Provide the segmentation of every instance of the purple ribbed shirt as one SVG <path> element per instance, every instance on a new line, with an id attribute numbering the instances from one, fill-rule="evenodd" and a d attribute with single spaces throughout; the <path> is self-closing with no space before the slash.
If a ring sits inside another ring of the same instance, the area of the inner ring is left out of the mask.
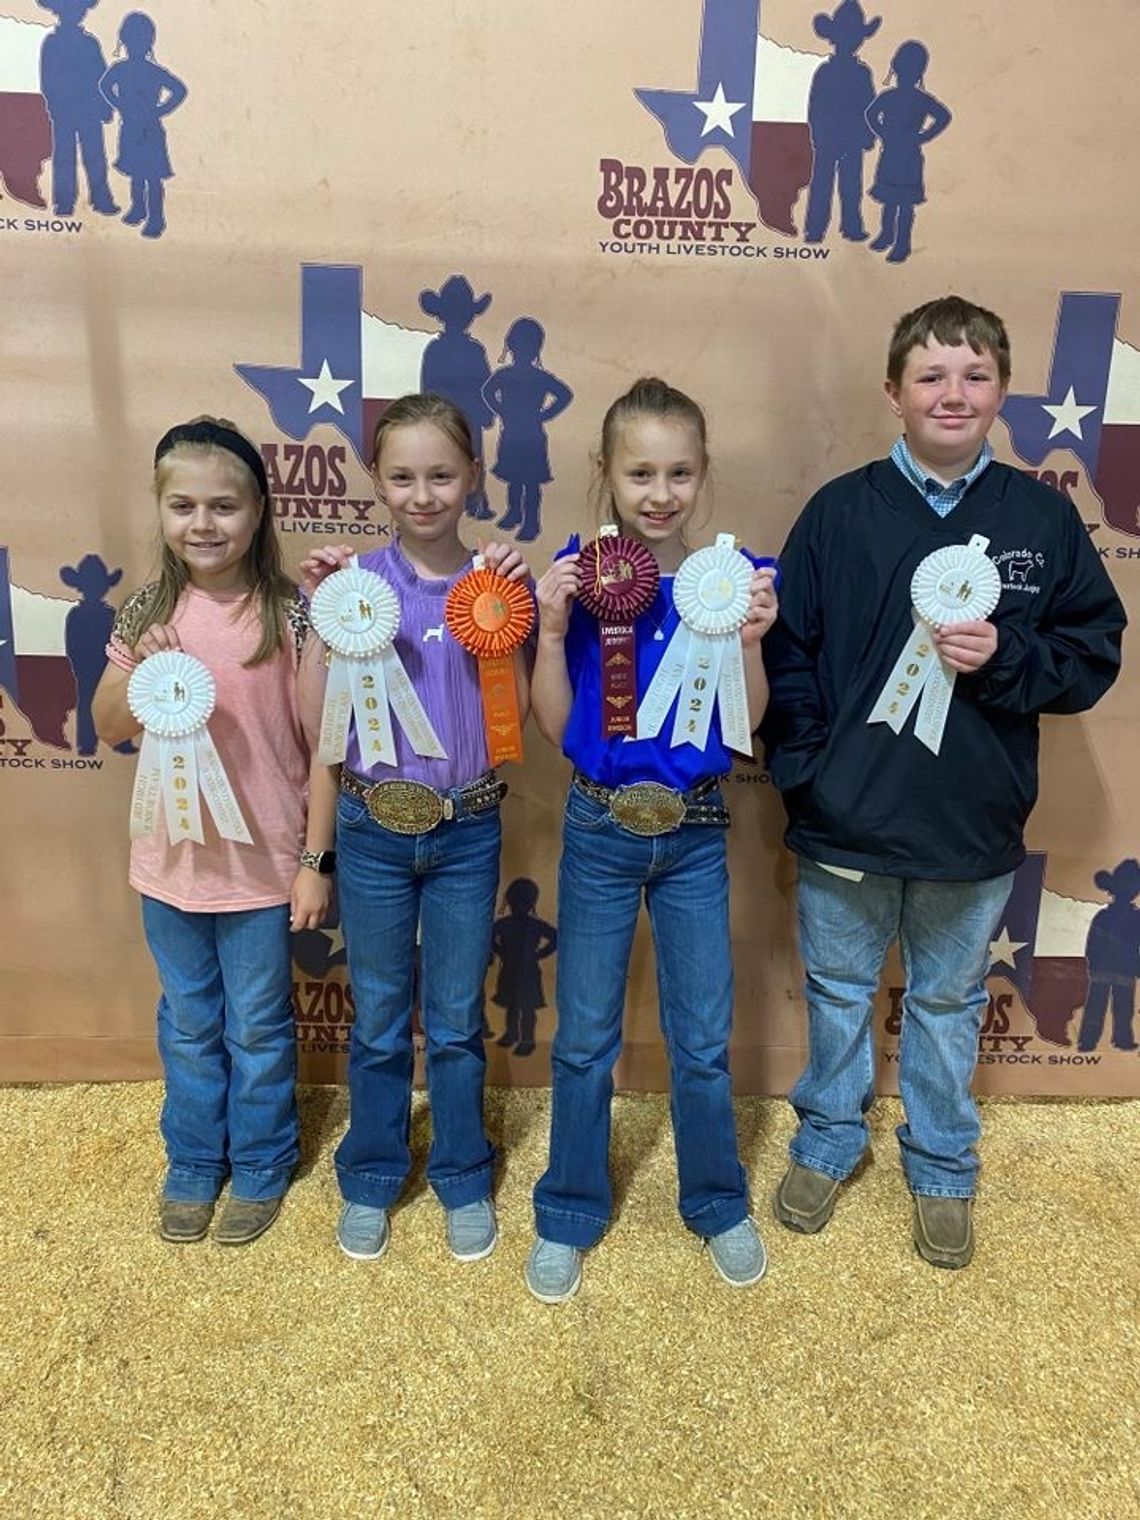
<path id="1" fill-rule="evenodd" d="M 414 752 L 394 713 L 392 719 L 398 764 L 363 767 L 354 721 L 350 732 L 345 763 L 349 769 L 374 781 L 400 778 L 426 783 L 440 790 L 467 784 L 490 768 L 476 659 L 454 641 L 444 624 L 444 604 L 451 587 L 471 569 L 470 562 L 448 579 L 424 579 L 419 576 L 397 543 L 359 556 L 359 566 L 383 576 L 397 594 L 401 607 L 400 626 L 394 643 L 396 651 L 446 753 L 445 760 L 422 756 Z"/>

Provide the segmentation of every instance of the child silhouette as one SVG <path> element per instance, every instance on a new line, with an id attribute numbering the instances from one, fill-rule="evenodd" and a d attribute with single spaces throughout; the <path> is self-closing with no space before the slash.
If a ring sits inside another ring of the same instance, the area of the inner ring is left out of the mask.
<path id="1" fill-rule="evenodd" d="M 515 1054 L 522 1057 L 533 1053 L 537 1010 L 546 1007 L 540 962 L 555 951 L 557 943 L 556 928 L 534 914 L 539 892 L 536 883 L 528 878 L 515 878 L 506 889 L 503 900 L 508 911 L 494 922 L 492 940 L 492 958 L 499 957 L 500 969 L 492 1001 L 507 1011 L 506 1029 L 496 1043 L 505 1047 L 515 1046 Z"/>
<path id="2" fill-rule="evenodd" d="M 493 474 L 508 485 L 508 510 L 498 523 L 503 530 L 516 529 L 519 542 L 533 541 L 540 533 L 541 486 L 552 479 L 545 425 L 566 410 L 574 396 L 567 385 L 538 364 L 545 335 L 542 325 L 526 316 L 514 322 L 506 335 L 505 348 L 512 362 L 497 370 L 482 387 L 486 403 L 503 421 Z"/>
<path id="3" fill-rule="evenodd" d="M 119 147 L 115 167 L 131 179 L 131 204 L 123 219 L 126 224 L 142 226 L 142 236 L 157 239 L 165 229 L 163 181 L 173 176 L 162 119 L 183 104 L 188 92 L 184 83 L 154 60 L 153 51 L 156 34 L 153 21 L 142 12 L 133 12 L 124 18 L 119 32 L 119 45 L 127 57 L 111 66 L 100 81 L 101 94 L 120 114 Z"/>
<path id="4" fill-rule="evenodd" d="M 920 87 L 930 56 L 922 43 L 913 40 L 902 43 L 893 57 L 891 71 L 897 87 L 883 91 L 866 110 L 867 123 L 883 145 L 870 195 L 883 204 L 881 232 L 869 246 L 876 251 L 888 250 L 887 262 L 900 263 L 910 256 L 915 207 L 925 201 L 922 147 L 946 129 L 952 118 L 948 108 Z"/>

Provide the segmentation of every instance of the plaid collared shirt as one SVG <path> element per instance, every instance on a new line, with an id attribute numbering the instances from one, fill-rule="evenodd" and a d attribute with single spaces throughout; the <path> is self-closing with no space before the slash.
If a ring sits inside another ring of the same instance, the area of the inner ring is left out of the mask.
<path id="1" fill-rule="evenodd" d="M 988 440 L 984 441 L 978 460 L 967 474 L 947 484 L 925 475 L 917 464 L 906 442 L 905 436 L 900 436 L 892 448 L 890 458 L 904 476 L 919 492 L 940 517 L 946 517 L 958 503 L 974 480 L 982 473 L 995 456 Z"/>

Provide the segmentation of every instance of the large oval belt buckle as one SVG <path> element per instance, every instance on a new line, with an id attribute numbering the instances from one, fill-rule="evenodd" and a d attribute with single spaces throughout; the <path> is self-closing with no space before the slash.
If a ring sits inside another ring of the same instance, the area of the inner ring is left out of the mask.
<path id="1" fill-rule="evenodd" d="M 437 826 L 444 816 L 443 800 L 435 790 L 422 783 L 404 780 L 393 780 L 379 783 L 372 788 L 368 800 L 368 810 L 377 823 L 391 831 L 406 835 L 414 835 L 428 832 Z"/>
<path id="2" fill-rule="evenodd" d="M 610 812 L 615 821 L 629 832 L 646 837 L 651 837 L 674 831 L 680 827 L 686 812 L 686 804 L 681 794 L 659 783 L 645 782 L 618 788 L 611 801 Z"/>

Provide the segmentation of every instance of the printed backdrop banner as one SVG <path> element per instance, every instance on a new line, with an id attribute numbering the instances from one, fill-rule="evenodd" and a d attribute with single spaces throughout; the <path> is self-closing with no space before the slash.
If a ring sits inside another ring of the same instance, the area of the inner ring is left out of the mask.
<path id="1" fill-rule="evenodd" d="M 1123 597 L 1135 612 L 1140 558 L 1140 200 L 1127 173 L 1140 139 L 1140 14 L 1132 0 L 1018 0 L 964 12 L 911 0 L 816 7 L 822 0 L 541 0 L 395 5 L 279 0 L 272 7 L 163 0 L 0 0 L 0 265 L 4 294 L 0 416 L 0 743 L 5 941 L 0 1080 L 152 1076 L 155 981 L 126 877 L 133 756 L 98 744 L 89 710 L 115 608 L 154 568 L 153 443 L 171 423 L 205 411 L 234 418 L 262 447 L 289 566 L 318 544 L 376 549 L 389 533 L 364 466 L 371 427 L 391 397 L 425 387 L 448 393 L 466 412 L 488 468 L 468 529 L 512 538 L 540 570 L 571 531 L 591 532 L 588 479 L 603 410 L 639 373 L 661 373 L 707 407 L 713 465 L 710 518 L 699 541 L 728 529 L 757 554 L 777 552 L 798 509 L 823 480 L 887 452 L 895 432 L 881 392 L 888 332 L 898 314 L 953 289 L 1000 311 L 1013 334 L 1014 384 L 992 437 L 1000 459 L 1047 479 L 1074 501 Z M 1042 722 L 1042 791 L 1014 892 L 992 946 L 978 1088 L 990 1092 L 1140 1094 L 1140 1057 L 1126 1045 L 1140 957 L 1139 675 L 1131 668 L 1094 713 Z M 525 764 L 508 767 L 502 894 L 486 991 L 492 1081 L 544 1084 L 555 1017 L 556 868 L 567 765 L 530 729 Z M 790 857 L 781 849 L 782 811 L 761 765 L 741 762 L 729 781 L 737 999 L 733 1067 L 740 1090 L 785 1091 L 806 1055 Z M 354 1009 L 337 925 L 295 938 L 296 1017 L 304 1077 L 341 1078 Z M 651 949 L 644 932 L 635 950 L 620 1082 L 664 1086 Z M 902 1004 L 898 966 L 886 977 L 878 1025 L 883 1085 L 892 1085 Z M 1038 595 L 1035 555 L 1014 548 L 998 558 L 1005 593 Z"/>

